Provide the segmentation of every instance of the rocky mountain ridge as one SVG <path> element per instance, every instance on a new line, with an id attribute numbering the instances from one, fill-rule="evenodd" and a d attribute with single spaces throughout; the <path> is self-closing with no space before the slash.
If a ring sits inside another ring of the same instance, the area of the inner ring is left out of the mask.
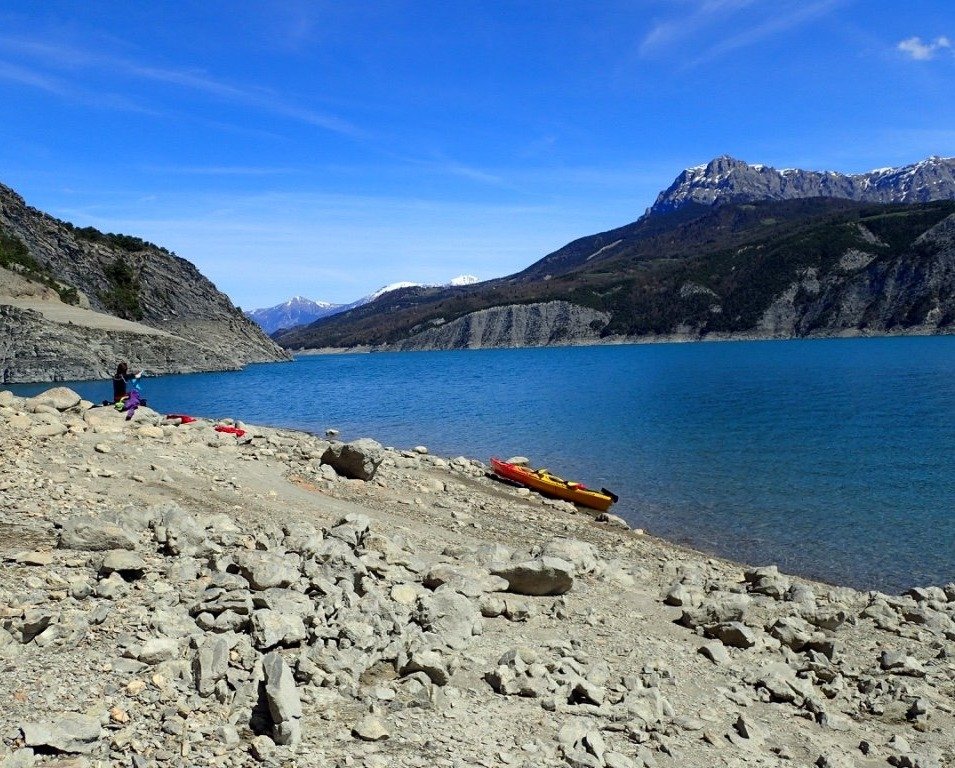
<path id="1" fill-rule="evenodd" d="M 450 338 L 462 346 L 473 346 L 475 336 L 455 331 L 484 323 L 482 312 L 505 318 L 512 307 L 539 307 L 556 301 L 605 315 L 607 319 L 587 324 L 564 338 L 553 332 L 550 344 L 622 341 L 948 333 L 955 331 L 955 201 L 906 204 L 867 204 L 841 199 L 816 197 L 707 206 L 692 202 L 673 212 L 647 217 L 624 227 L 574 241 L 518 274 L 473 286 L 438 291 L 406 290 L 359 309 L 277 337 L 280 343 L 291 348 L 377 345 L 381 348 L 445 348 Z M 536 333 L 520 339 L 509 333 L 498 338 L 506 346 L 539 345 Z"/>
<path id="2" fill-rule="evenodd" d="M 166 250 L 135 237 L 103 233 L 91 228 L 78 228 L 27 205 L 20 195 L 0 184 L 0 266 L 9 279 L 0 280 L 0 305 L 6 305 L 0 367 L 5 381 L 47 380 L 102 377 L 110 374 L 119 359 L 128 359 L 132 365 L 144 366 L 136 350 L 140 341 L 154 373 L 235 369 L 252 362 L 288 360 L 290 355 L 278 347 L 191 263 Z M 41 301 L 26 307 L 14 301 L 16 293 L 23 300 L 23 282 L 49 286 L 59 295 L 31 293 Z M 145 329 L 129 326 L 119 332 L 111 326 L 110 317 L 134 321 Z M 65 303 L 84 311 L 58 322 L 62 311 L 56 305 Z M 173 336 L 157 347 L 151 329 Z"/>
<path id="3" fill-rule="evenodd" d="M 796 169 L 776 169 L 762 164 L 750 164 L 724 154 L 704 164 L 685 169 L 666 190 L 662 191 L 647 212 L 648 216 L 664 214 L 678 209 L 690 202 L 711 206 L 731 202 L 744 202 L 819 197 L 841 198 L 863 202 L 892 203 L 902 202 L 913 203 L 955 198 L 955 158 L 930 157 L 917 163 L 895 168 L 882 168 L 865 173 L 849 175 L 831 171 L 815 171 Z"/>
<path id="4" fill-rule="evenodd" d="M 302 296 L 296 296 L 286 302 L 267 308 L 261 308 L 244 312 L 245 316 L 261 327 L 266 333 L 270 334 L 276 331 L 310 323 L 318 319 L 335 313 L 340 310 L 341 305 L 323 301 L 314 301 Z"/>

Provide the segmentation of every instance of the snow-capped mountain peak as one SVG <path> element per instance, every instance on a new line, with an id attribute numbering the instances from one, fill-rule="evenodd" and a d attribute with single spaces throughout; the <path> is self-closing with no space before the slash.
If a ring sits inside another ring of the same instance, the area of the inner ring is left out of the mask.
<path id="1" fill-rule="evenodd" d="M 746 202 L 814 197 L 833 197 L 869 202 L 924 202 L 955 197 L 955 158 L 930 157 L 914 164 L 896 168 L 881 168 L 861 174 L 845 174 L 833 171 L 810 171 L 798 169 L 778 170 L 769 166 L 749 163 L 723 154 L 705 164 L 689 167 L 679 174 L 671 186 L 660 194 L 647 214 L 659 214 L 675 210 L 689 203 L 712 205 L 730 202 Z"/>
<path id="2" fill-rule="evenodd" d="M 334 313 L 339 305 L 324 301 L 314 301 L 302 296 L 296 296 L 289 300 L 275 306 L 245 312 L 244 314 L 258 324 L 268 334 L 284 328 L 289 328 L 310 323 L 319 318 Z"/>
<path id="3" fill-rule="evenodd" d="M 393 291 L 408 288 L 460 287 L 478 283 L 479 279 L 472 275 L 460 275 L 441 285 L 423 284 L 407 281 L 394 282 L 384 286 L 370 294 L 350 303 L 338 304 L 322 301 L 314 301 L 302 296 L 296 296 L 281 304 L 272 307 L 244 312 L 247 316 L 258 324 L 268 333 L 301 325 L 305 325 L 319 319 L 344 312 L 372 302 Z"/>
<path id="4" fill-rule="evenodd" d="M 360 300 L 356 303 L 359 305 L 371 302 L 379 298 L 385 294 L 393 291 L 405 288 L 422 287 L 422 284 L 405 281 L 399 281 L 384 286 Z"/>

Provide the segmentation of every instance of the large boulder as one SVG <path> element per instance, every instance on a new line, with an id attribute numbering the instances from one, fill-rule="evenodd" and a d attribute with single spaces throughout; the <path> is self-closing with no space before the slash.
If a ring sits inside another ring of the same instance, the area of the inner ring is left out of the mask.
<path id="1" fill-rule="evenodd" d="M 270 649 L 278 645 L 293 645 L 303 642 L 307 637 L 307 632 L 301 616 L 293 614 L 284 614 L 268 609 L 258 609 L 252 615 L 252 625 L 251 634 L 255 647 L 263 649 Z"/>
<path id="2" fill-rule="evenodd" d="M 241 550 L 235 554 L 236 564 L 242 576 L 246 579 L 253 590 L 264 590 L 272 588 L 284 588 L 298 581 L 300 574 L 298 567 L 299 563 L 298 557 L 294 555 L 254 550 Z"/>
<path id="3" fill-rule="evenodd" d="M 208 553 L 212 547 L 206 536 L 205 528 L 195 517 L 174 503 L 170 503 L 162 508 L 160 520 L 155 527 L 156 541 L 163 546 L 167 554 L 188 556 L 192 557 Z"/>
<path id="4" fill-rule="evenodd" d="M 542 552 L 542 556 L 562 559 L 574 564 L 577 575 L 594 572 L 599 564 L 596 550 L 592 544 L 571 538 L 555 538 L 544 545 Z"/>
<path id="5" fill-rule="evenodd" d="M 322 456 L 321 462 L 330 466 L 335 469 L 336 473 L 347 478 L 367 481 L 373 478 L 384 457 L 384 451 L 380 443 L 368 438 L 363 438 L 348 443 L 334 442 L 326 450 Z"/>
<path id="6" fill-rule="evenodd" d="M 64 524 L 60 533 L 59 544 L 60 548 L 85 551 L 130 550 L 135 549 L 138 540 L 132 533 L 117 525 L 89 517 L 76 516 L 68 519 Z"/>
<path id="7" fill-rule="evenodd" d="M 465 596 L 472 597 L 479 597 L 483 594 L 489 592 L 505 591 L 508 587 L 508 582 L 500 577 L 491 575 L 486 568 L 466 565 L 436 564 L 425 575 L 422 583 L 428 588 L 434 590 L 445 585 Z"/>
<path id="8" fill-rule="evenodd" d="M 525 595 L 539 596 L 564 594 L 571 589 L 576 568 L 572 563 L 560 558 L 545 556 L 532 560 L 501 565 L 494 568 L 491 573 L 508 581 L 508 591 Z"/>
<path id="9" fill-rule="evenodd" d="M 729 622 L 743 622 L 752 598 L 736 594 L 709 598 L 699 606 L 685 607 L 678 622 L 684 626 L 691 628 L 702 626 L 706 627 Z"/>
<path id="10" fill-rule="evenodd" d="M 32 411 L 34 405 L 47 405 L 59 411 L 63 411 L 76 406 L 81 402 L 81 398 L 79 394 L 66 387 L 55 387 L 37 395 L 27 401 L 27 409 Z"/>
<path id="11" fill-rule="evenodd" d="M 433 632 L 443 644 L 451 648 L 460 650 L 468 646 L 473 636 L 482 633 L 483 623 L 479 610 L 468 598 L 445 586 L 434 593 L 420 596 L 414 610 L 413 619 L 427 632 Z"/>
<path id="12" fill-rule="evenodd" d="M 137 554 L 128 550 L 119 549 L 108 551 L 99 570 L 101 576 L 106 577 L 117 571 L 124 580 L 131 581 L 142 577 L 147 569 L 145 561 Z"/>
<path id="13" fill-rule="evenodd" d="M 219 680 L 225 677 L 228 671 L 229 661 L 229 645 L 226 639 L 220 636 L 215 636 L 204 640 L 193 661 L 193 671 L 197 690 L 200 696 L 212 695 Z"/>

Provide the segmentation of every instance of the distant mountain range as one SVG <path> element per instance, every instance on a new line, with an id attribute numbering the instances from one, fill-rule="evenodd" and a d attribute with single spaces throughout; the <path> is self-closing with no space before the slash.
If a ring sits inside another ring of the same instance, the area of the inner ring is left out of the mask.
<path id="1" fill-rule="evenodd" d="M 288 349 L 365 346 L 405 349 L 593 343 L 603 340 L 734 338 L 785 338 L 803 336 L 955 332 L 955 158 L 931 157 L 916 164 L 855 175 L 790 169 L 782 171 L 724 156 L 682 172 L 639 220 L 613 230 L 575 240 L 516 274 L 474 285 L 446 287 L 406 287 L 390 292 L 374 303 L 358 306 L 273 337 Z"/>
<path id="2" fill-rule="evenodd" d="M 245 315 L 256 323 L 268 334 L 309 324 L 319 319 L 347 311 L 374 301 L 387 293 L 405 288 L 424 287 L 420 284 L 411 282 L 396 282 L 385 286 L 370 294 L 350 303 L 338 304 L 322 301 L 314 301 L 301 296 L 297 296 L 281 304 L 272 307 L 245 311 Z M 460 275 L 439 287 L 465 286 L 477 283 L 479 278 L 469 275 Z"/>
<path id="3" fill-rule="evenodd" d="M 685 169 L 667 189 L 660 193 L 646 215 L 658 215 L 677 210 L 691 202 L 707 205 L 816 197 L 827 197 L 867 202 L 892 203 L 913 203 L 952 198 L 955 194 L 955 158 L 930 157 L 918 163 L 898 168 L 883 168 L 861 174 L 847 175 L 830 171 L 808 171 L 796 169 L 777 170 L 765 165 L 755 165 L 724 155 L 705 164 Z"/>

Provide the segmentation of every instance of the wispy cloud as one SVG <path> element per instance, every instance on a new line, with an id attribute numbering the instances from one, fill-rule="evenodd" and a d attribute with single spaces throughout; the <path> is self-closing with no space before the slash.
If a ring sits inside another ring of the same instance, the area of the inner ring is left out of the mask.
<path id="1" fill-rule="evenodd" d="M 784 2 L 771 4 L 758 0 L 700 0 L 694 3 L 694 9 L 688 13 L 658 21 L 640 41 L 638 51 L 642 57 L 660 56 L 676 50 L 685 58 L 689 41 L 695 38 L 716 39 L 717 43 L 694 46 L 699 55 L 689 59 L 684 68 L 692 68 L 739 49 L 753 45 L 767 38 L 781 34 L 832 11 L 846 0 L 819 0 L 807 3 Z M 717 28 L 729 27 L 735 31 L 733 35 L 712 34 Z"/>
<path id="2" fill-rule="evenodd" d="M 100 108 L 104 108 L 152 116 L 169 116 L 169 114 L 143 104 L 119 94 L 111 93 L 95 93 L 75 85 L 62 78 L 32 69 L 0 60 L 0 81 L 11 82 L 55 95 L 67 101 Z"/>
<path id="3" fill-rule="evenodd" d="M 786 12 L 782 12 L 742 30 L 710 47 L 689 63 L 690 67 L 697 66 L 742 48 L 748 47 L 767 38 L 783 33 L 829 13 L 844 0 L 819 0 L 815 2 L 797 6 Z"/>
<path id="4" fill-rule="evenodd" d="M 753 4 L 757 0 L 703 0 L 695 4 L 696 8 L 687 15 L 657 21 L 639 43 L 639 53 L 644 56 L 652 55 L 677 44 L 715 23 L 725 19 L 727 14 L 731 14 Z"/>
<path id="5" fill-rule="evenodd" d="M 914 60 L 923 61 L 933 59 L 940 51 L 952 49 L 952 42 L 946 36 L 940 36 L 931 41 L 923 41 L 921 37 L 914 36 L 903 40 L 897 44 L 896 49 L 900 52 Z"/>
<path id="6" fill-rule="evenodd" d="M 52 77 L 36 66 L 73 72 L 82 68 L 103 71 L 137 80 L 161 83 L 195 93 L 200 93 L 225 101 L 257 109 L 266 113 L 281 116 L 354 139 L 367 138 L 364 131 L 339 116 L 318 111 L 290 102 L 271 89 L 242 87 L 214 78 L 203 72 L 187 68 L 173 68 L 144 65 L 124 57 L 97 53 L 66 45 L 56 46 L 40 41 L 0 35 L 0 50 L 34 60 L 34 70 L 20 67 L 6 75 L 6 79 L 16 79 L 20 84 L 60 95 L 69 95 L 77 90 L 75 86 L 61 78 Z M 104 105 L 123 103 L 113 95 Z"/>
<path id="7" fill-rule="evenodd" d="M 53 77 L 16 65 L 0 61 L 0 80 L 16 83 L 60 96 L 70 95 L 70 89 L 66 83 L 60 79 Z"/>

